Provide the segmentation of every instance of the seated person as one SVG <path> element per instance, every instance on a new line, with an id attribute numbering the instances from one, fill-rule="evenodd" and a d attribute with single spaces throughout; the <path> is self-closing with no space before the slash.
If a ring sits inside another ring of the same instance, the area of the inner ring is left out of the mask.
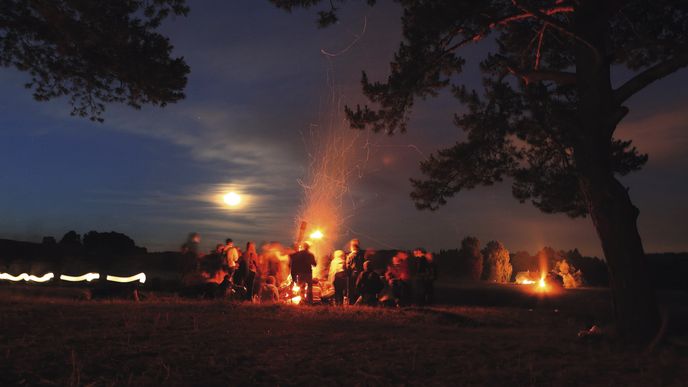
<path id="1" fill-rule="evenodd" d="M 261 288 L 260 298 L 262 303 L 275 303 L 279 301 L 279 292 L 277 287 L 275 284 L 277 279 L 273 276 L 267 276 L 265 284 Z"/>

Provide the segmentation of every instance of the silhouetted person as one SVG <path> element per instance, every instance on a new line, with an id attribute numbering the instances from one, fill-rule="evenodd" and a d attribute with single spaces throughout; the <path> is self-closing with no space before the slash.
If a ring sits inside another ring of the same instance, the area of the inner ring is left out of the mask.
<path id="1" fill-rule="evenodd" d="M 414 294 L 416 298 L 415 302 L 422 306 L 428 304 L 432 304 L 434 296 L 434 282 L 436 278 L 436 271 L 433 259 L 432 253 L 423 251 L 422 249 L 417 249 L 413 252 L 416 257 L 415 266 L 416 264 L 414 287 Z"/>
<path id="2" fill-rule="evenodd" d="M 394 300 L 397 305 L 402 305 L 407 304 L 410 293 L 409 288 L 410 275 L 407 262 L 408 254 L 402 251 L 398 251 L 396 255 L 392 258 L 392 262 L 388 266 L 385 275 L 388 284 L 391 289 Z"/>
<path id="3" fill-rule="evenodd" d="M 266 270 L 265 274 L 269 276 L 277 276 L 280 271 L 280 263 L 279 258 L 277 252 L 280 247 L 277 243 L 270 243 L 262 246 L 262 253 L 264 265 Z"/>
<path id="4" fill-rule="evenodd" d="M 247 268 L 245 285 L 247 290 L 246 299 L 250 301 L 253 297 L 254 293 L 257 291 L 255 287 L 260 284 L 260 276 L 258 264 L 258 256 L 254 242 L 247 242 L 246 250 L 242 255 L 241 261 L 245 262 Z"/>
<path id="5" fill-rule="evenodd" d="M 346 256 L 346 268 L 348 280 L 347 287 L 347 293 L 349 304 L 354 304 L 358 296 L 356 289 L 356 281 L 359 275 L 363 270 L 363 264 L 365 260 L 365 255 L 360 246 L 360 241 L 357 239 L 352 239 L 349 244 L 349 250 Z"/>
<path id="6" fill-rule="evenodd" d="M 200 246 L 201 238 L 200 234 L 196 232 L 193 232 L 188 235 L 186 242 L 181 246 L 181 254 L 191 254 L 195 256 L 200 256 Z"/>
<path id="7" fill-rule="evenodd" d="M 302 245 L 302 250 L 292 254 L 289 257 L 289 264 L 292 280 L 296 282 L 302 290 L 303 293 L 304 286 L 307 286 L 307 302 L 312 304 L 313 289 L 312 268 L 316 266 L 315 256 L 309 251 L 310 247 L 308 243 L 304 242 Z"/>
<path id="8" fill-rule="evenodd" d="M 371 263 L 370 261 L 364 261 L 363 270 L 359 275 L 356 282 L 356 289 L 360 296 L 357 302 L 365 305 L 372 306 L 377 305 L 379 295 L 385 287 L 384 283 L 378 273 L 370 269 Z"/>
<path id="9" fill-rule="evenodd" d="M 233 273 L 232 279 L 234 284 L 240 287 L 246 288 L 246 293 L 243 295 L 246 296 L 250 292 L 248 287 L 248 283 L 250 274 L 249 267 L 249 257 L 250 253 L 248 254 L 241 254 L 237 260 L 236 264 L 236 268 Z"/>
<path id="10" fill-rule="evenodd" d="M 200 252 L 199 247 L 201 239 L 200 233 L 193 232 L 188 234 L 187 240 L 181 246 L 180 251 L 182 255 L 179 268 L 181 280 L 184 286 L 190 286 L 197 285 L 204 281 L 200 273 Z"/>
<path id="11" fill-rule="evenodd" d="M 425 249 L 418 247 L 413 250 L 411 257 L 408 258 L 407 262 L 409 270 L 410 280 L 410 300 L 415 303 L 420 305 L 425 296 L 424 295 L 425 290 L 422 275 L 419 270 L 424 264 Z"/>
<path id="12" fill-rule="evenodd" d="M 333 259 L 330 265 L 328 279 L 333 285 L 335 292 L 334 298 L 337 305 L 342 305 L 347 286 L 347 274 L 345 270 L 345 253 L 341 250 L 336 250 L 333 254 Z"/>

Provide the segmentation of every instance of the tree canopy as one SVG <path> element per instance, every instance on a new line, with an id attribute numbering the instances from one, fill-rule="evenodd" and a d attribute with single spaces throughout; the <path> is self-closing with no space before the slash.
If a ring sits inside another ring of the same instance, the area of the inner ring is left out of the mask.
<path id="1" fill-rule="evenodd" d="M 189 68 L 182 57 L 172 57 L 172 47 L 168 38 L 155 31 L 164 19 L 171 15 L 187 15 L 188 9 L 183 0 L 0 0 L 0 66 L 13 67 L 30 75 L 30 81 L 25 84 L 37 101 L 44 101 L 60 97 L 67 97 L 72 108 L 71 114 L 100 121 L 107 102 L 123 103 L 138 109 L 144 104 L 163 106 L 183 99 Z"/>
<path id="2" fill-rule="evenodd" d="M 390 65 L 390 72 L 385 81 L 371 81 L 364 71 L 362 79 L 363 90 L 372 105 L 346 107 L 352 127 L 391 134 L 405 131 L 415 101 L 434 96 L 447 87 L 469 111 L 455 116 L 455 124 L 466 132 L 466 139 L 437 152 L 420 164 L 425 178 L 412 180 L 414 189 L 411 195 L 418 208 L 435 210 L 458 192 L 481 185 L 490 185 L 511 177 L 513 194 L 520 202 L 529 201 L 546 213 L 561 212 L 573 217 L 587 215 L 588 209 L 579 187 L 574 149 L 587 135 L 581 127 L 577 83 L 586 81 L 576 74 L 577 43 L 582 42 L 600 64 L 635 71 L 635 75 L 614 90 L 615 114 L 609 128 L 608 162 L 615 175 L 625 175 L 642 167 L 649 158 L 637 150 L 631 142 L 613 137 L 614 128 L 627 112 L 624 102 L 650 83 L 688 64 L 688 4 L 666 0 L 647 2 L 642 0 L 606 1 L 604 12 L 609 13 L 608 50 L 600 52 L 576 32 L 576 22 L 586 22 L 580 12 L 576 13 L 577 1 L 551 0 L 431 1 L 397 0 L 404 10 L 402 20 L 403 38 Z M 496 49 L 481 61 L 484 90 L 468 90 L 460 75 L 466 62 L 460 49 L 483 39 L 494 42 Z M 340 1 L 323 2 L 325 8 L 319 12 L 319 22 L 323 27 L 334 22 Z M 315 0 L 272 0 L 277 6 L 290 10 L 296 6 L 313 7 L 322 2 Z"/>
<path id="3" fill-rule="evenodd" d="M 373 81 L 363 72 L 362 87 L 371 104 L 345 108 L 352 127 L 391 134 L 405 131 L 416 100 L 437 96 L 441 90 L 450 89 L 467 111 L 455 115 L 455 124 L 466 132 L 466 138 L 433 154 L 419 165 L 425 178 L 412 180 L 413 190 L 411 196 L 418 208 L 435 210 L 460 191 L 511 179 L 513 195 L 521 202 L 529 201 L 546 213 L 564 213 L 572 217 L 590 215 L 608 263 L 618 331 L 625 338 L 638 343 L 652 343 L 661 321 L 652 287 L 647 278 L 647 263 L 637 224 L 638 210 L 618 177 L 640 169 L 648 159 L 629 142 L 614 135 L 618 124 L 628 114 L 627 100 L 652 83 L 688 65 L 688 1 L 659 0 L 395 0 L 402 8 L 402 38 L 384 81 Z M 494 47 L 480 62 L 483 90 L 469 90 L 461 76 L 466 60 L 464 47 L 483 40 Z M 272 0 L 277 6 L 289 10 L 296 6 L 309 7 L 324 5 L 318 16 L 321 27 L 336 22 L 337 7 L 347 0 Z M 613 74 L 627 77 L 619 86 L 613 85 Z"/>

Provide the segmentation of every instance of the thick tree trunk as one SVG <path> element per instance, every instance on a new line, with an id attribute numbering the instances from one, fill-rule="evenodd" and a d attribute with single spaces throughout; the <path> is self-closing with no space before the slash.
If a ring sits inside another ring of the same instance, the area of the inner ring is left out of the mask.
<path id="1" fill-rule="evenodd" d="M 648 344 L 657 333 L 660 322 L 655 296 L 648 273 L 647 263 L 637 225 L 638 210 L 632 203 L 625 187 L 613 177 L 603 180 L 582 178 L 582 186 L 588 199 L 590 215 L 602 245 L 603 251 L 609 268 L 611 289 L 613 300 L 614 315 L 618 332 L 625 340 L 639 344 Z"/>
<path id="2" fill-rule="evenodd" d="M 614 99 L 610 76 L 610 65 L 607 52 L 609 20 L 608 1 L 596 0 L 581 0 L 575 11 L 576 35 L 586 43 L 579 41 L 576 46 L 576 81 L 578 92 L 578 115 L 580 128 L 574 148 L 574 155 L 579 176 L 580 188 L 585 197 L 591 217 L 601 243 L 609 269 L 616 322 L 619 334 L 626 340 L 640 344 L 647 344 L 657 332 L 660 320 L 654 293 L 648 273 L 646 259 L 637 226 L 638 209 L 633 205 L 626 189 L 614 176 L 611 164 L 611 143 L 616 125 L 625 113 L 625 109 L 618 105 Z"/>

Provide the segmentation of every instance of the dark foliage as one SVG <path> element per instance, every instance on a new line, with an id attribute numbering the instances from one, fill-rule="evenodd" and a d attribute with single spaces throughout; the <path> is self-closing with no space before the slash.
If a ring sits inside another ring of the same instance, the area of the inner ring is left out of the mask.
<path id="1" fill-rule="evenodd" d="M 31 89 L 36 100 L 41 101 L 67 96 L 72 107 L 71 114 L 99 121 L 107 103 L 124 103 L 135 108 L 148 104 L 163 106 L 183 99 L 189 68 L 183 58 L 175 58 L 170 55 L 173 48 L 168 39 L 155 31 L 164 19 L 171 15 L 186 15 L 188 11 L 184 0 L 8 0 L 0 0 L 0 66 L 13 67 L 30 74 L 30 80 L 25 86 Z"/>
<path id="2" fill-rule="evenodd" d="M 584 135 L 577 117 L 579 100 L 575 86 L 575 44 L 582 39 L 572 32 L 576 6 L 567 2 L 542 1 L 518 2 L 507 0 L 477 1 L 398 1 L 404 9 L 402 41 L 391 65 L 390 74 L 384 82 L 371 82 L 364 72 L 362 80 L 363 90 L 374 106 L 346 108 L 352 126 L 390 133 L 405 132 L 415 99 L 435 96 L 441 89 L 449 87 L 470 112 L 456 116 L 456 124 L 467 132 L 467 140 L 432 155 L 420 165 L 427 180 L 412 180 L 415 189 L 411 196 L 419 208 L 436 209 L 461 190 L 502 181 L 504 177 L 513 178 L 513 194 L 521 202 L 530 200 L 545 213 L 562 212 L 574 217 L 586 215 L 587 207 L 578 185 L 574 150 Z M 688 27 L 685 22 L 688 12 L 688 6 L 667 0 L 648 3 L 637 0 L 622 3 L 609 2 L 610 21 L 609 36 L 613 49 L 604 60 L 607 65 L 619 65 L 632 70 L 638 70 L 665 63 L 665 69 L 639 75 L 617 90 L 620 117 L 614 125 L 625 115 L 626 109 L 621 104 L 640 87 L 642 80 L 652 81 L 687 65 Z M 485 58 L 481 65 L 484 76 L 484 90 L 480 92 L 463 87 L 459 77 L 465 61 L 458 53 L 460 47 L 489 37 L 497 43 L 498 50 Z M 647 162 L 647 156 L 639 153 L 629 140 L 609 139 L 608 159 L 614 174 L 623 175 L 639 169 Z M 298 7 L 310 8 L 322 2 L 315 0 L 272 0 L 277 6 L 289 10 Z M 331 5 L 319 23 L 327 26 L 329 20 L 336 20 L 337 1 Z"/>
<path id="3" fill-rule="evenodd" d="M 459 257 L 462 261 L 465 267 L 468 278 L 474 280 L 478 280 L 482 277 L 484 262 L 484 257 L 480 249 L 480 243 L 477 238 L 469 236 L 463 239 L 461 244 L 461 248 L 459 251 Z"/>
<path id="4" fill-rule="evenodd" d="M 682 290 L 688 293 L 688 252 L 682 253 L 662 253 L 648 254 L 648 259 L 650 264 L 652 279 L 654 286 L 658 289 Z"/>
<path id="5" fill-rule="evenodd" d="M 71 230 L 64 235 L 61 239 L 59 243 L 59 247 L 62 252 L 66 255 L 75 256 L 80 256 L 83 252 L 83 246 L 81 240 L 81 236 L 73 230 Z"/>
<path id="6" fill-rule="evenodd" d="M 334 24 L 338 22 L 337 12 L 338 8 L 336 4 L 345 2 L 347 0 L 335 0 L 328 3 L 327 6 L 317 12 L 318 16 L 318 26 L 321 28 Z M 290 12 L 297 8 L 311 8 L 320 4 L 323 0 L 270 0 L 274 5 L 289 12 Z M 373 6 L 377 1 L 375 0 L 366 0 L 367 4 Z"/>
<path id="7" fill-rule="evenodd" d="M 510 262 L 510 256 L 508 251 L 501 242 L 495 241 L 489 241 L 482 251 L 483 263 L 483 267 L 481 279 L 493 282 L 502 283 L 506 283 L 510 281 L 512 274 L 513 268 Z"/>
<path id="8" fill-rule="evenodd" d="M 457 278 L 476 281 L 480 280 L 483 270 L 483 256 L 481 252 L 479 239 L 469 236 L 462 240 L 460 249 L 441 250 L 434 258 L 438 266 L 441 267 L 441 273 L 442 277 Z"/>
<path id="9" fill-rule="evenodd" d="M 84 236 L 83 241 L 84 248 L 87 253 L 93 255 L 118 256 L 127 256 L 146 253 L 146 249 L 136 246 L 134 240 L 124 234 L 116 232 L 104 232 L 90 231 Z"/>

